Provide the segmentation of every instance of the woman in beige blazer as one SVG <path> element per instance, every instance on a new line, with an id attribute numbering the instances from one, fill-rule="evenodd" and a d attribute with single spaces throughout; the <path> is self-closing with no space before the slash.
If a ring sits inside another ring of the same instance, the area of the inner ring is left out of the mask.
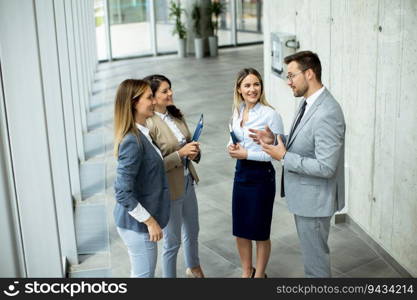
<path id="1" fill-rule="evenodd" d="M 198 235 L 199 231 L 198 208 L 194 185 L 199 179 L 193 165 L 192 161 L 199 162 L 200 158 L 199 143 L 191 141 L 191 134 L 180 110 L 174 106 L 170 80 L 162 75 L 152 75 L 143 79 L 149 82 L 156 102 L 154 116 L 147 119 L 147 126 L 150 131 L 151 138 L 161 151 L 164 158 L 165 168 L 168 180 L 171 202 L 170 220 L 164 229 L 163 262 L 163 277 L 176 277 L 176 264 L 178 251 L 181 244 L 181 236 L 183 236 L 185 263 L 187 267 L 186 271 L 187 277 L 205 277 L 200 266 L 198 251 Z"/>

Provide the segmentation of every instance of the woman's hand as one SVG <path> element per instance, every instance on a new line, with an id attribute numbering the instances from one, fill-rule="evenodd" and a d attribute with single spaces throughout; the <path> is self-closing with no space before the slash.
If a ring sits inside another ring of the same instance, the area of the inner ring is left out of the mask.
<path id="1" fill-rule="evenodd" d="M 147 226 L 149 234 L 149 240 L 155 242 L 156 242 L 162 239 L 163 235 L 162 229 L 161 228 L 156 220 L 152 217 L 149 218 L 149 219 L 144 222 Z"/>
<path id="2" fill-rule="evenodd" d="M 247 157 L 247 150 L 238 143 L 239 144 L 231 144 L 228 148 L 229 154 L 232 158 L 241 159 L 246 159 Z"/>
<path id="3" fill-rule="evenodd" d="M 194 158 L 198 155 L 199 151 L 199 143 L 197 142 L 190 142 L 185 145 L 180 149 L 178 151 L 179 155 L 181 158 L 185 157 L 189 157 L 191 160 L 191 157 L 195 157 Z"/>
<path id="4" fill-rule="evenodd" d="M 197 143 L 197 153 L 194 154 L 187 157 L 191 160 L 195 160 L 196 158 L 200 153 L 200 147 L 199 149 L 200 143 Z"/>

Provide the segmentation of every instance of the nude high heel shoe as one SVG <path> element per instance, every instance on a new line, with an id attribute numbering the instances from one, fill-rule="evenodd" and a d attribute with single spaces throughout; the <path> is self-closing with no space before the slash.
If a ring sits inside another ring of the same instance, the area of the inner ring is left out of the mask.
<path id="1" fill-rule="evenodd" d="M 190 268 L 187 268 L 186 270 L 186 274 L 187 278 L 203 278 L 205 277 L 200 274 L 196 274 L 192 272 Z"/>

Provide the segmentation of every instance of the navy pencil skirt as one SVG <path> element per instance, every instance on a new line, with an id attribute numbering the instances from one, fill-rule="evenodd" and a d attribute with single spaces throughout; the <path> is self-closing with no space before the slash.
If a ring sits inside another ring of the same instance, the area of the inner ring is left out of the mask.
<path id="1" fill-rule="evenodd" d="M 233 223 L 233 235 L 239 237 L 251 240 L 258 240 L 260 241 L 269 239 L 273 212 L 273 207 L 276 189 L 275 178 L 275 171 L 271 162 L 263 162 L 247 160 L 237 160 L 233 189 L 232 209 Z"/>

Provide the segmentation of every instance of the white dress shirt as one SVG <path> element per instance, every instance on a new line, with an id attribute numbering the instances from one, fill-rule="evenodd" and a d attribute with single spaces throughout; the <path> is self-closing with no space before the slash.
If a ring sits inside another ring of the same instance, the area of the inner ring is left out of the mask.
<path id="1" fill-rule="evenodd" d="M 253 141 L 253 139 L 249 137 L 249 129 L 253 129 L 264 130 L 267 124 L 274 134 L 283 134 L 284 132 L 283 123 L 280 114 L 271 107 L 258 103 L 254 107 L 249 110 L 248 120 L 241 126 L 243 116 L 244 104 L 240 107 L 240 113 L 235 112 L 232 121 L 232 128 L 239 141 L 239 144 L 247 150 L 247 160 L 262 161 L 270 161 L 272 160 L 271 156 L 262 151 L 262 147 Z M 232 144 L 231 137 L 228 145 Z"/>
<path id="2" fill-rule="evenodd" d="M 169 113 L 167 112 L 164 114 L 155 111 L 155 112 L 168 126 L 174 134 L 178 141 L 179 146 L 181 147 L 187 143 L 186 139 L 179 129 Z M 189 172 L 187 168 L 185 168 L 185 159 L 183 159 L 184 169 L 184 176 L 188 176 Z M 177 150 L 177 152 L 179 158 L 179 154 Z"/>
<path id="3" fill-rule="evenodd" d="M 149 219 L 151 216 L 147 210 L 139 203 L 138 204 L 133 210 L 127 212 L 138 221 L 143 222 Z M 136 123 L 137 128 L 138 128 L 151 144 L 162 159 L 163 159 L 162 155 L 160 151 L 152 141 L 152 140 L 149 134 L 149 129 L 146 127 L 140 124 Z"/>
<path id="4" fill-rule="evenodd" d="M 307 104 L 305 110 L 303 117 L 307 114 L 308 111 L 320 95 L 321 95 L 325 88 L 323 85 L 322 88 L 321 88 L 315 92 L 306 99 Z"/>

